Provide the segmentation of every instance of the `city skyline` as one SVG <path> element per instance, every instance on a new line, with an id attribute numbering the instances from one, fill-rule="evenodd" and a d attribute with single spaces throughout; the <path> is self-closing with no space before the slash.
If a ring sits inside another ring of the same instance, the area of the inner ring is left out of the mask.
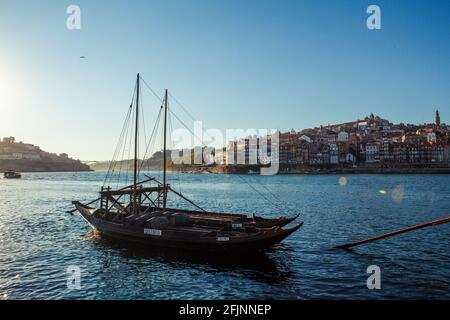
<path id="1" fill-rule="evenodd" d="M 422 123 L 412 123 L 405 121 L 397 123 L 392 122 L 387 118 L 371 113 L 365 117 L 357 118 L 339 123 L 320 124 L 318 125 L 306 128 L 293 128 L 289 130 L 281 130 L 279 134 L 287 134 L 293 130 L 298 134 L 301 134 L 309 130 L 332 127 L 335 128 L 343 125 L 352 123 L 363 122 L 371 117 L 375 117 L 391 123 L 395 126 L 402 124 L 406 126 L 410 125 L 419 127 L 424 126 L 431 127 L 436 126 L 436 127 L 440 126 L 448 128 L 450 128 L 450 124 L 445 121 L 441 121 L 440 113 L 437 109 L 434 114 L 434 120 Z M 55 155 L 62 154 L 71 158 L 87 162 L 99 161 L 98 162 L 110 161 L 112 159 L 81 159 L 66 153 L 62 150 L 56 151 L 50 151 Z M 21 137 L 9 136 L 0 137 L 0 144 L 3 138 L 4 141 L 10 140 L 16 143 L 27 145 L 34 145 L 33 141 L 22 141 Z M 236 142 L 236 141 L 249 138 L 243 134 L 242 136 L 237 137 L 231 141 L 226 141 L 222 147 L 217 147 L 216 150 L 224 148 L 229 148 L 229 142 Z M 146 154 L 146 158 L 150 158 L 153 153 Z M 187 146 L 189 148 L 200 147 L 195 145 Z M 36 146 L 39 150 L 42 147 L 36 144 Z M 204 145 L 201 147 L 212 147 L 208 145 Z M 153 152 L 160 152 L 161 150 L 157 149 Z M 208 136 L 208 133 L 204 131 L 204 135 Z M 124 160 L 131 160 L 132 158 L 127 159 L 121 159 Z M 347 130 L 340 130 L 344 132 Z"/>
<path id="2" fill-rule="evenodd" d="M 197 1 L 185 2 L 137 2 L 133 9 L 114 0 L 104 5 L 82 1 L 76 3 L 81 9 L 81 30 L 67 30 L 66 25 L 68 2 L 55 3 L 50 1 L 39 3 L 19 1 L 0 3 L 0 22 L 3 44 L 0 54 L 0 109 L 2 113 L 0 129 L 0 136 L 15 136 L 19 140 L 36 144 L 51 152 L 63 152 L 84 160 L 110 160 L 132 93 L 134 77 L 138 71 L 161 96 L 165 87 L 208 128 L 274 128 L 286 131 L 355 120 L 373 113 L 396 123 L 432 123 L 435 110 L 440 110 L 442 122 L 447 122 L 450 108 L 450 63 L 449 24 L 446 14 L 450 5 L 447 1 L 425 3 L 417 1 L 377 2 L 382 11 L 382 30 L 367 30 L 366 25 L 368 1 L 344 1 L 337 3 L 318 3 L 310 1 L 274 3 Z M 149 125 L 154 121 L 159 102 L 147 93 L 144 99 Z"/>

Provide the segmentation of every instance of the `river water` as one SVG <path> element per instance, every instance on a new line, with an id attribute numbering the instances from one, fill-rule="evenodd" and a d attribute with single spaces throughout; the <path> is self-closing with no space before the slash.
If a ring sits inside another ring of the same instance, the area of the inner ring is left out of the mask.
<path id="1" fill-rule="evenodd" d="M 427 299 L 450 298 L 450 224 L 426 228 L 358 247 L 351 251 L 332 249 L 336 245 L 443 217 L 450 216 L 450 175 L 349 175 L 344 177 L 336 175 L 300 176 L 290 175 L 268 176 L 248 176 L 201 174 L 170 174 L 170 184 L 204 208 L 227 212 L 253 212 L 263 215 L 280 215 L 300 211 L 304 226 L 277 247 L 247 260 L 233 261 L 224 256 L 208 257 L 182 252 L 148 250 L 142 247 L 126 246 L 101 238 L 77 215 L 70 215 L 64 211 L 71 208 L 71 201 L 95 199 L 104 178 L 104 172 L 82 173 L 28 173 L 20 180 L 0 180 L 0 299 L 324 299 L 366 299 L 423 298 Z M 370 290 L 366 288 L 367 268 L 371 265 L 378 265 L 381 271 L 381 290 Z M 68 289 L 67 284 L 69 266 L 78 266 L 81 272 L 80 289 Z M 265 199 L 252 189 L 248 183 L 265 195 Z"/>

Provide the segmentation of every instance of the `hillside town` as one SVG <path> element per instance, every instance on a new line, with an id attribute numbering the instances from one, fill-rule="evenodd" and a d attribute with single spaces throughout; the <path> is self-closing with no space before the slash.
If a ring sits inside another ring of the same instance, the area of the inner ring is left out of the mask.
<path id="1" fill-rule="evenodd" d="M 43 151 L 40 147 L 32 144 L 21 142 L 23 141 L 16 142 L 14 137 L 5 137 L 0 140 L 0 171 L 13 170 L 25 172 L 36 171 L 85 171 L 90 170 L 89 166 L 84 164 L 79 160 L 75 160 L 71 158 L 65 153 L 56 154 Z"/>
<path id="2" fill-rule="evenodd" d="M 278 157 L 281 171 L 288 171 L 292 168 L 299 167 L 331 168 L 336 167 L 355 167 L 359 166 L 388 168 L 401 167 L 417 168 L 436 167 L 449 167 L 450 157 L 450 126 L 440 121 L 439 111 L 435 111 L 434 123 L 427 123 L 419 125 L 402 123 L 394 124 L 387 120 L 372 114 L 360 120 L 344 123 L 305 129 L 298 131 L 293 130 L 283 133 L 279 132 Z M 260 165 L 266 162 L 262 157 L 261 138 L 253 136 L 235 141 L 229 142 L 227 148 L 216 150 L 214 157 L 215 163 L 221 166 Z M 274 155 L 269 148 L 266 152 L 274 160 Z"/>

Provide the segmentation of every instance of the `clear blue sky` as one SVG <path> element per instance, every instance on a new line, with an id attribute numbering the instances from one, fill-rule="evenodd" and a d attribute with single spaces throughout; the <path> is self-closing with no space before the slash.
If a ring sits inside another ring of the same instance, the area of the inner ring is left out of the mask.
<path id="1" fill-rule="evenodd" d="M 44 149 L 54 152 L 66 152 L 74 157 L 89 160 L 105 160 L 112 156 L 130 98 L 137 71 L 160 93 L 167 87 L 208 128 L 278 128 L 282 130 L 297 129 L 361 118 L 372 112 L 392 121 L 414 123 L 432 122 L 435 109 L 440 109 L 442 121 L 450 123 L 450 1 L 303 1 L 235 0 L 119 1 L 39 1 L 1 0 L 0 8 L 0 136 L 13 135 L 22 140 L 40 145 Z M 382 29 L 374 31 L 366 29 L 366 9 L 369 4 L 379 4 L 382 14 Z M 81 30 L 71 31 L 66 28 L 66 7 L 74 3 L 81 7 Z M 149 94 L 144 98 L 150 127 L 158 104 Z"/>

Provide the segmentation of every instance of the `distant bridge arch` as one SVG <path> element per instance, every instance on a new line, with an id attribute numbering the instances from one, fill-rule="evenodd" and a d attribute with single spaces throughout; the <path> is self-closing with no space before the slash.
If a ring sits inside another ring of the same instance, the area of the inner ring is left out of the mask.
<path id="1" fill-rule="evenodd" d="M 89 164 L 94 164 L 99 162 L 101 161 L 91 160 L 82 160 L 80 161 L 84 164 L 91 165 Z"/>

